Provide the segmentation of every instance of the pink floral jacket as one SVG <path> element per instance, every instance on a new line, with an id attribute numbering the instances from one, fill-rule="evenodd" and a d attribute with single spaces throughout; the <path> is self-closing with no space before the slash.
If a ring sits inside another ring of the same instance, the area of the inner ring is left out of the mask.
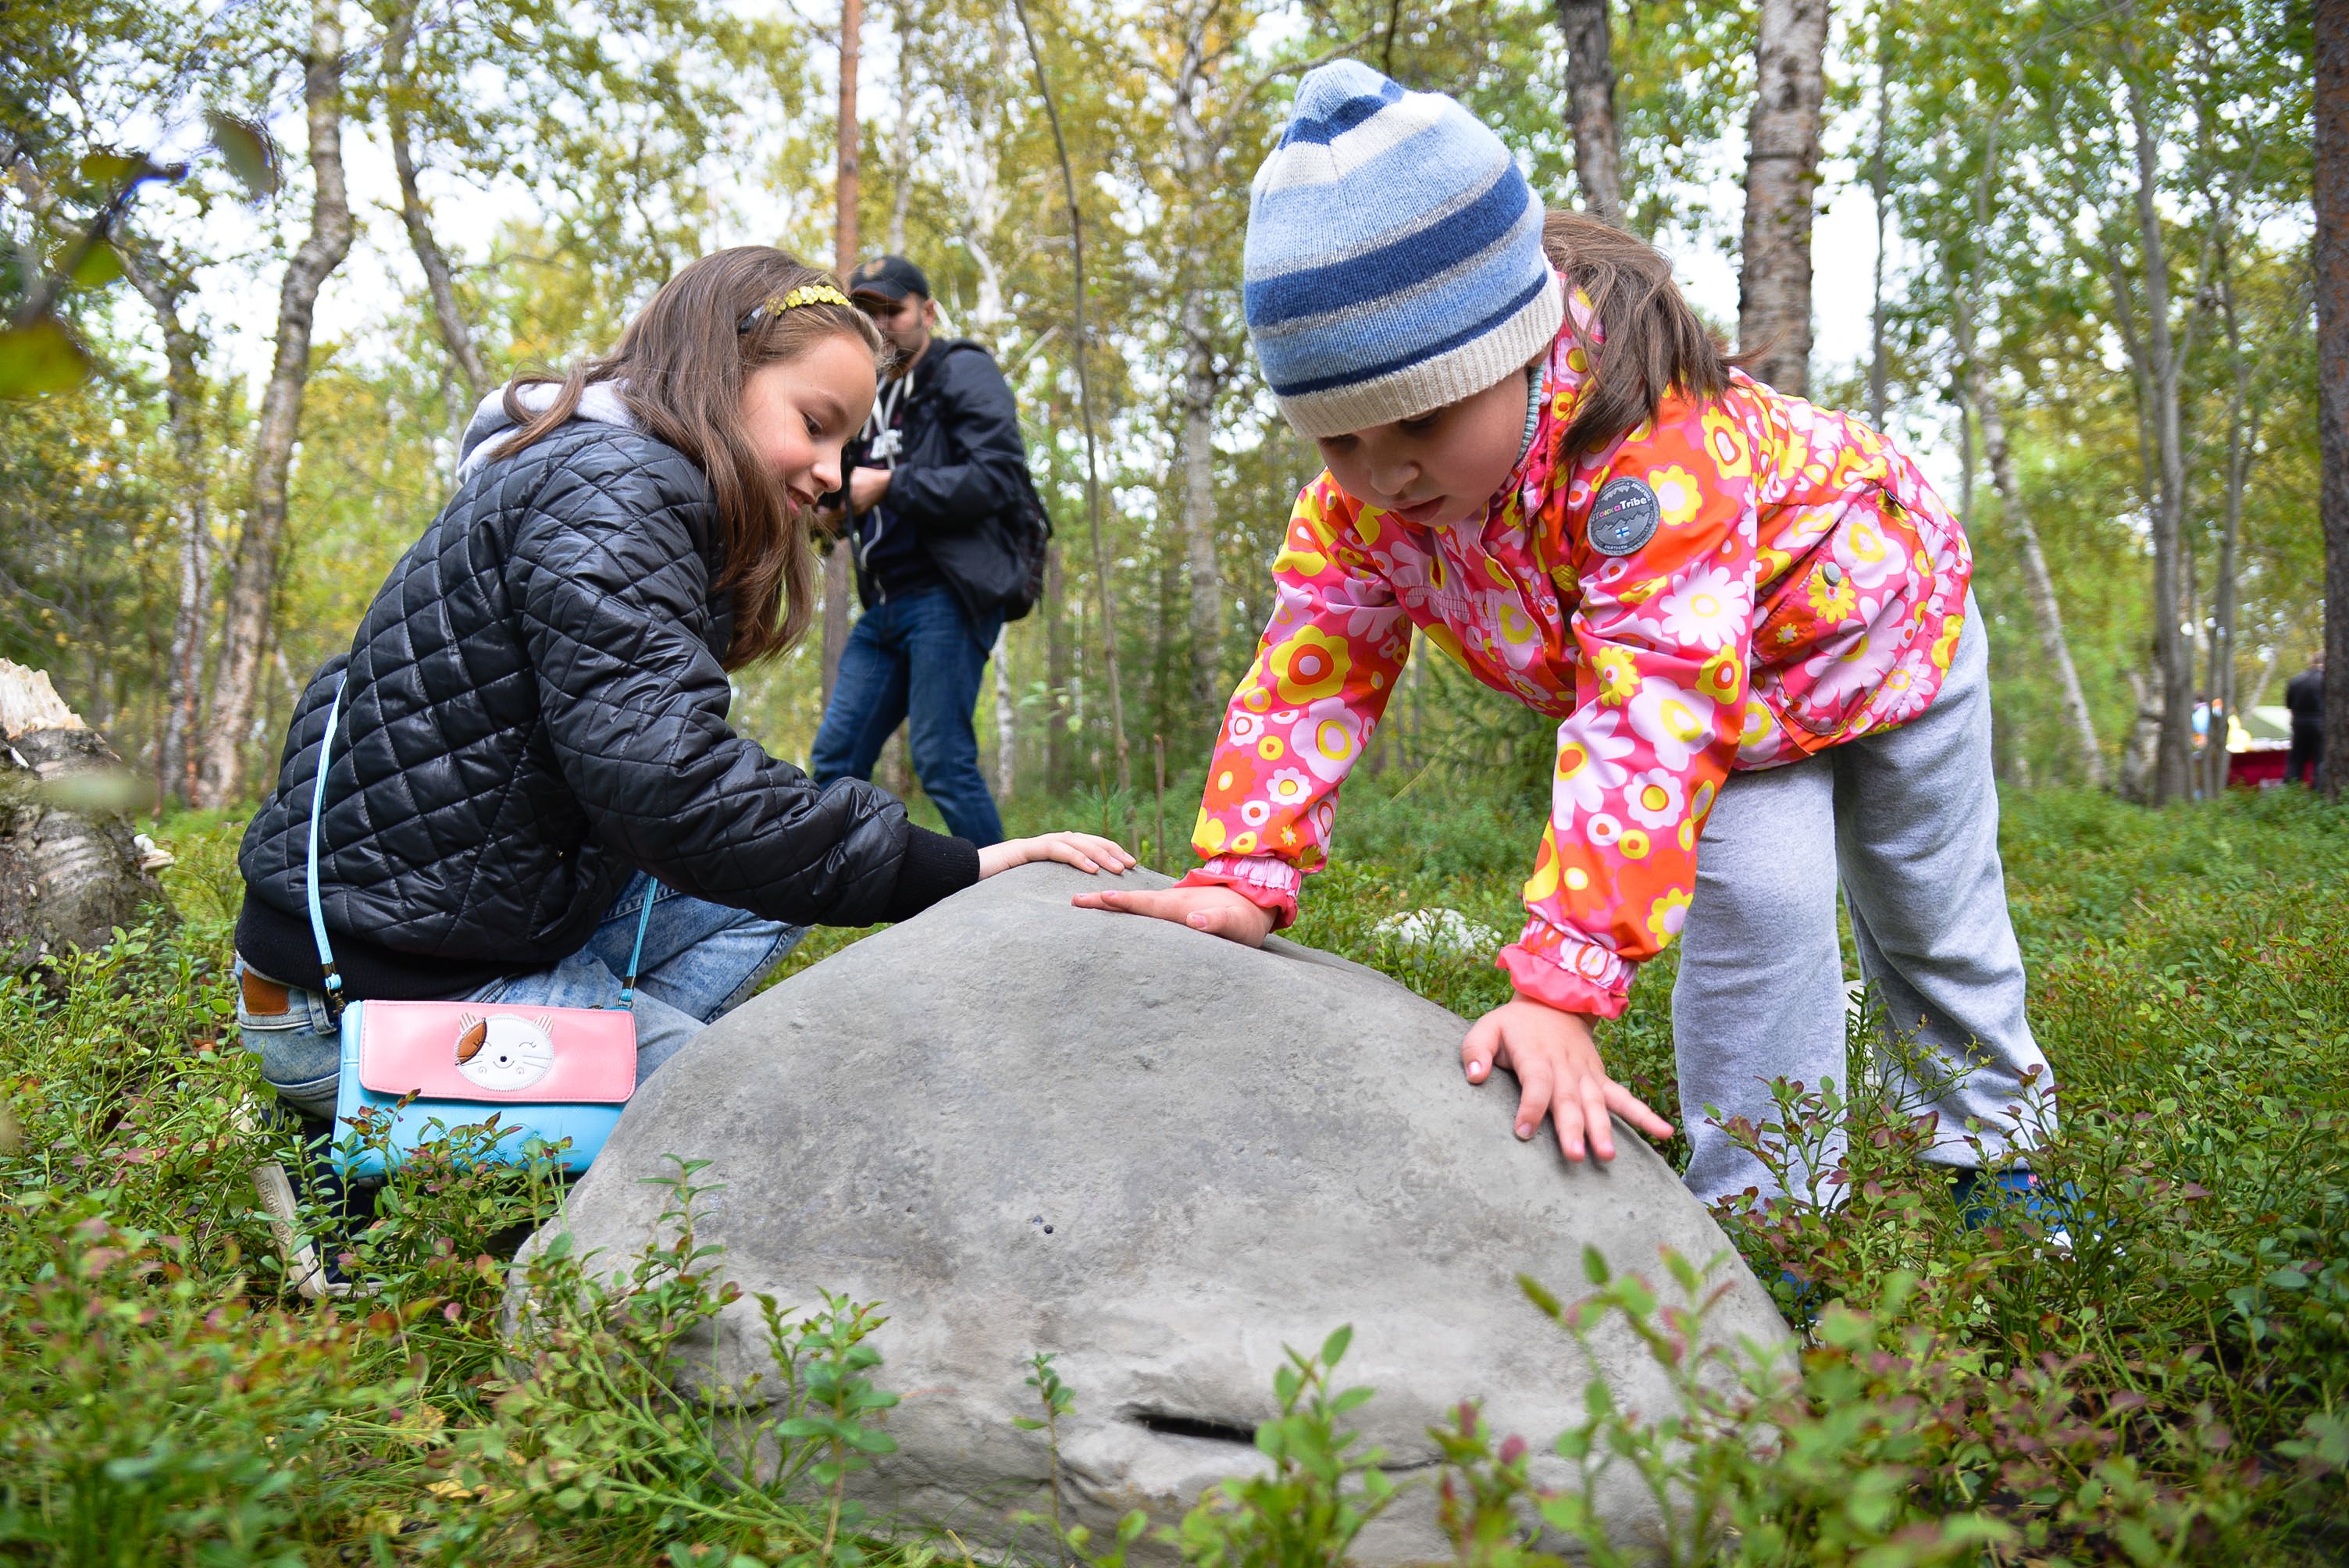
<path id="1" fill-rule="evenodd" d="M 1340 788 L 1379 723 L 1410 650 L 1412 625 L 1487 685 L 1560 720 L 1550 816 L 1525 894 L 1526 925 L 1497 958 L 1520 994 L 1576 1013 L 1619 1016 L 1636 967 L 1677 934 L 1692 896 L 1699 831 L 1729 769 L 1779 766 L 1917 716 L 1937 695 L 1962 624 L 1971 560 L 1961 529 L 1909 458 L 1863 425 L 1737 375 L 1718 400 L 1668 399 L 1654 418 L 1609 447 L 1561 465 L 1557 451 L 1586 376 L 1585 354 L 1563 330 L 1546 366 L 1549 396 L 1529 453 L 1477 522 L 1415 528 L 1352 499 L 1326 473 L 1300 492 L 1275 572 L 1277 603 L 1251 668 L 1235 690 L 1213 757 L 1193 847 L 1206 861 L 1185 883 L 1225 883 L 1293 921 L 1302 876 L 1324 863 Z M 1589 330 L 1588 304 L 1577 294 L 1572 311 Z"/>

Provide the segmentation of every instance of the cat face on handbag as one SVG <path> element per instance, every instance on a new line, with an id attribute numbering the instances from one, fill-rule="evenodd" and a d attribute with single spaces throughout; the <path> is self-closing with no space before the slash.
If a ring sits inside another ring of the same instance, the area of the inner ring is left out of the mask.
<path id="1" fill-rule="evenodd" d="M 526 1088 L 544 1078 L 554 1066 L 553 1018 L 501 1012 L 480 1016 L 461 1014 L 455 1054 L 459 1071 L 468 1079 L 486 1090 L 511 1091 Z"/>

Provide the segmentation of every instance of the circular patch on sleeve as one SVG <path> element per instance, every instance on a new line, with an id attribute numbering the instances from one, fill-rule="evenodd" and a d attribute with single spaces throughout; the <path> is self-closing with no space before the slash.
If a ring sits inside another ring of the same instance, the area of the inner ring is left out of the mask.
<path id="1" fill-rule="evenodd" d="M 1591 547 L 1605 555 L 1618 557 L 1636 552 L 1651 540 L 1661 522 L 1661 508 L 1654 490 L 1642 480 L 1633 476 L 1620 476 L 1608 480 L 1601 488 L 1591 509 L 1587 531 Z"/>

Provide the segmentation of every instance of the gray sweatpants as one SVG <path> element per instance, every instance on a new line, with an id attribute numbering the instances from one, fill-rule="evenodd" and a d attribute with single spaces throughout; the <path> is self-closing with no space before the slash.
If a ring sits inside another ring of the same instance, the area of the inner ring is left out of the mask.
<path id="1" fill-rule="evenodd" d="M 1754 1186 L 1771 1197 L 1779 1188 L 1760 1162 L 1708 1121 L 1744 1116 L 1758 1126 L 1779 1119 L 1768 1083 L 1784 1078 L 1816 1089 L 1825 1077 L 1847 1092 L 1846 991 L 1838 946 L 1836 900 L 1839 879 L 1863 975 L 1882 1026 L 1917 1040 L 1920 1062 L 1940 1061 L 1914 1078 L 1890 1068 L 1895 1093 L 1940 1117 L 1930 1158 L 1951 1165 L 1974 1165 L 1970 1130 L 1992 1158 L 2027 1146 L 2052 1114 L 2052 1080 L 2026 1019 L 2024 974 L 2006 903 L 1997 840 L 1986 635 L 1971 602 L 1948 677 L 1930 709 L 1908 724 L 1782 768 L 1732 774 L 1704 826 L 1672 1006 L 1682 1117 L 1693 1147 L 1686 1184 L 1707 1202 Z M 2039 1068 L 2027 1110 L 2025 1074 Z"/>

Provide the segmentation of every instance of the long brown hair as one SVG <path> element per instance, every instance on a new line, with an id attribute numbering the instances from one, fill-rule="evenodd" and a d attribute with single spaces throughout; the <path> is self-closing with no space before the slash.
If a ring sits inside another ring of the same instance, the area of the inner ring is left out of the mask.
<path id="1" fill-rule="evenodd" d="M 521 406 L 518 394 L 524 384 L 554 380 L 553 376 L 518 377 L 505 391 L 504 411 L 523 428 L 502 452 L 516 452 L 546 437 L 571 418 L 589 385 L 614 381 L 639 428 L 686 455 L 709 480 L 724 532 L 725 563 L 715 586 L 734 594 L 733 624 L 724 664 L 730 671 L 790 646 L 808 630 L 814 601 L 813 568 L 805 520 L 758 455 L 741 422 L 742 391 L 747 376 L 769 365 L 793 358 L 833 335 L 853 336 L 883 360 L 886 346 L 868 316 L 852 305 L 817 303 L 771 310 L 761 307 L 797 288 L 841 285 L 836 276 L 772 247 L 742 245 L 695 260 L 667 281 L 627 325 L 611 354 L 581 362 L 563 377 L 553 404 L 536 413 Z M 749 331 L 739 327 L 755 310 L 760 315 Z"/>
<path id="2" fill-rule="evenodd" d="M 1674 391 L 1700 399 L 1720 397 L 1729 387 L 1729 372 L 1750 356 L 1731 355 L 1682 297 L 1665 256 L 1639 238 L 1582 213 L 1555 210 L 1545 217 L 1545 253 L 1570 290 L 1581 290 L 1595 309 L 1605 340 L 1596 346 L 1582 338 L 1569 312 L 1567 322 L 1592 363 L 1588 382 L 1562 443 L 1570 456 L 1605 447 L 1655 415 L 1664 397 Z"/>

